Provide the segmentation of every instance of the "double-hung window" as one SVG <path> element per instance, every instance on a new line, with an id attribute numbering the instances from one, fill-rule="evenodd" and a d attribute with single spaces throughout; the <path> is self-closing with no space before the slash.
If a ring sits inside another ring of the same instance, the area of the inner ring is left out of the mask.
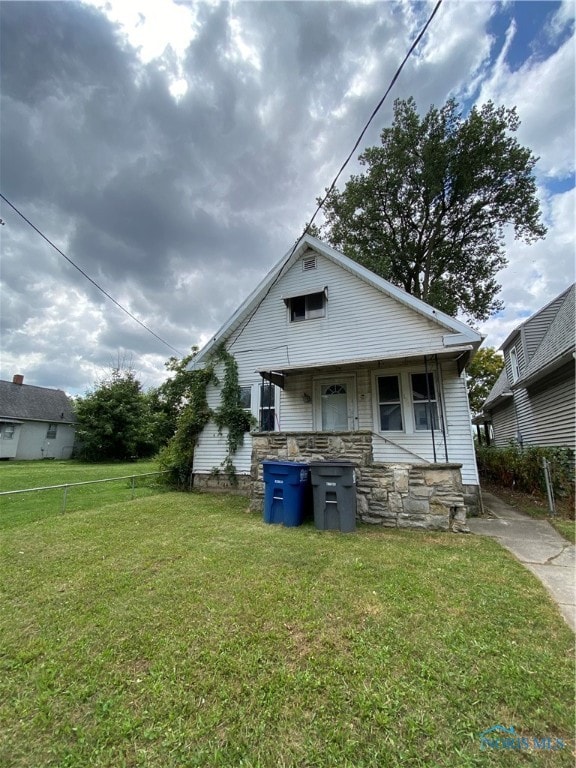
<path id="1" fill-rule="evenodd" d="M 0 426 L 0 432 L 3 439 L 9 440 L 13 439 L 15 430 L 14 424 L 6 423 Z"/>
<path id="2" fill-rule="evenodd" d="M 434 373 L 404 371 L 394 374 L 375 374 L 375 410 L 376 428 L 380 433 L 401 432 L 408 434 L 439 429 L 440 419 L 440 405 L 436 379 Z"/>
<path id="3" fill-rule="evenodd" d="M 402 409 L 400 383 L 400 378 L 396 375 L 390 376 L 379 376 L 377 380 L 378 384 L 378 397 L 379 425 L 381 431 L 403 431 Z"/>
<path id="4" fill-rule="evenodd" d="M 411 376 L 411 385 L 414 425 L 416 431 L 438 429 L 438 415 L 437 398 L 433 373 L 413 373 Z"/>
<path id="5" fill-rule="evenodd" d="M 57 434 L 57 424 L 50 423 L 48 427 L 46 435 L 46 439 L 55 439 Z"/>

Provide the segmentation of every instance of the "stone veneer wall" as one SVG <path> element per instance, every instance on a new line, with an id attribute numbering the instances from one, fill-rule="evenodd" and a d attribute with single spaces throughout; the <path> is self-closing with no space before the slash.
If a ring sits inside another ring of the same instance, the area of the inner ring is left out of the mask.
<path id="1" fill-rule="evenodd" d="M 461 464 L 379 464 L 372 461 L 372 434 L 368 431 L 332 433 L 257 433 L 252 435 L 251 508 L 262 511 L 264 489 L 261 460 L 308 461 L 346 459 L 356 464 L 357 500 L 357 518 L 363 522 L 392 527 L 406 527 L 440 530 L 466 531 L 466 516 L 468 509 L 473 513 L 478 502 L 478 488 L 463 486 L 460 472 Z"/>

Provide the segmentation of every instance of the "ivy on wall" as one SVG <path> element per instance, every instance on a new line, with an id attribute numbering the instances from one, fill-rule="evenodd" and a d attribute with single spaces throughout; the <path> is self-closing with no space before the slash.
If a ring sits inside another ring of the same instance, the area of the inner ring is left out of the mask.
<path id="1" fill-rule="evenodd" d="M 189 487 L 191 483 L 194 452 L 199 436 L 212 417 L 220 432 L 227 428 L 227 455 L 222 464 L 222 468 L 232 481 L 236 483 L 236 470 L 232 458 L 243 443 L 244 435 L 255 423 L 251 414 L 243 409 L 241 405 L 237 362 L 222 343 L 211 355 L 206 365 L 201 369 L 193 371 L 192 382 L 187 393 L 189 404 L 183 411 L 175 434 L 160 454 L 161 467 L 170 471 L 171 480 L 179 487 Z M 210 383 L 216 386 L 220 383 L 215 373 L 215 366 L 218 362 L 224 365 L 224 373 L 219 407 L 215 410 L 209 408 L 207 400 L 207 390 Z"/>

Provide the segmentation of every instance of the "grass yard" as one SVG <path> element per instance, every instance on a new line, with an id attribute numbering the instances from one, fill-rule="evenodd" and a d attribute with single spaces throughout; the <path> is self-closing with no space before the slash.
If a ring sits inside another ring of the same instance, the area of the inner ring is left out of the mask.
<path id="1" fill-rule="evenodd" d="M 264 524 L 239 497 L 171 493 L 39 521 L 3 532 L 0 553 L 0 765 L 15 768 L 124 768 L 237 768 L 357 768 L 399 766 L 573 766 L 573 636 L 539 582 L 493 541 L 476 537 L 363 528 L 350 535 L 317 531 L 311 526 L 288 529 Z M 480 733 L 496 724 L 514 728 L 530 749 L 481 749 Z"/>
<path id="2" fill-rule="evenodd" d="M 156 472 L 160 469 L 155 461 L 93 464 L 70 460 L 62 461 L 45 461 L 16 461 L 0 462 L 0 491 L 7 491 L 97 480 Z M 0 496 L 0 531 L 62 513 L 64 489 Z M 109 503 L 130 500 L 132 495 L 131 481 L 118 479 L 118 482 L 72 487 L 66 491 L 66 512 L 94 509 Z M 166 490 L 155 477 L 146 477 L 135 481 L 135 496 L 141 497 Z"/>

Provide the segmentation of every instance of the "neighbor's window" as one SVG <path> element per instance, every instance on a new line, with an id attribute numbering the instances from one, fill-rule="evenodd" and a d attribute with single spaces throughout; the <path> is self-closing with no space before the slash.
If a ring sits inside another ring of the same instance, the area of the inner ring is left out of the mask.
<path id="1" fill-rule="evenodd" d="M 15 426 L 12 424 L 3 424 L 0 428 L 1 435 L 3 439 L 9 440 L 13 439 L 14 434 L 15 430 Z"/>
<path id="2" fill-rule="evenodd" d="M 520 377 L 520 375 L 516 347 L 512 347 L 510 351 L 510 358 L 512 378 L 513 383 L 517 381 Z"/>
<path id="3" fill-rule="evenodd" d="M 438 420 L 437 399 L 435 387 L 434 377 L 432 373 L 419 373 L 411 375 L 412 398 L 415 430 L 423 430 L 438 429 Z"/>
<path id="4" fill-rule="evenodd" d="M 57 430 L 57 425 L 55 424 L 49 424 L 48 429 L 46 435 L 46 439 L 54 439 L 56 438 Z"/>
<path id="5" fill-rule="evenodd" d="M 265 382 L 260 385 L 259 429 L 263 432 L 270 432 L 275 430 L 275 386 L 269 382 Z"/>
<path id="6" fill-rule="evenodd" d="M 381 431 L 399 431 L 403 430 L 402 414 L 399 377 L 395 375 L 390 376 L 378 376 L 378 393 L 379 425 Z"/>
<path id="7" fill-rule="evenodd" d="M 302 296 L 293 297 L 289 299 L 290 321 L 295 322 L 317 318 L 325 316 L 325 293 L 321 291 L 316 293 L 309 294 Z"/>

